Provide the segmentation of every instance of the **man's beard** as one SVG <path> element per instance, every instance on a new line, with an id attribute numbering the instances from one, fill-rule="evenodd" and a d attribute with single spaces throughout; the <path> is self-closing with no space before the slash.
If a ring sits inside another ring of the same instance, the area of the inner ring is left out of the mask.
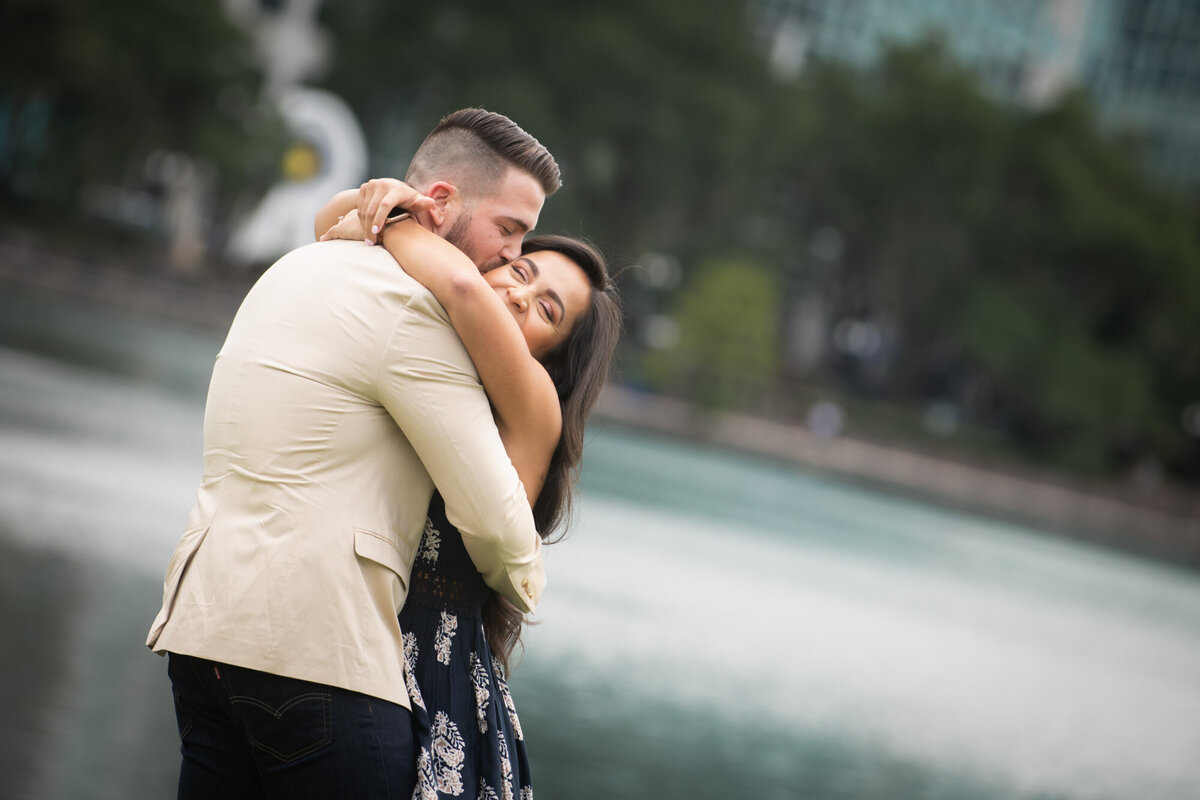
<path id="1" fill-rule="evenodd" d="M 498 257 L 480 264 L 480 256 L 477 252 L 473 241 L 468 233 L 472 220 L 472 213 L 465 209 L 452 225 L 445 235 L 446 240 L 457 247 L 472 259 L 482 273 L 499 266 L 504 262 Z"/>

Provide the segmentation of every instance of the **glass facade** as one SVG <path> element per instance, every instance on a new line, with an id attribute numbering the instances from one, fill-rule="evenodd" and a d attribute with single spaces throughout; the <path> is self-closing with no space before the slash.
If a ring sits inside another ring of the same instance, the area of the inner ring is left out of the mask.
<path id="1" fill-rule="evenodd" d="M 1101 118 L 1114 129 L 1136 132 L 1142 140 L 1149 170 L 1176 185 L 1200 189 L 1200 0 L 881 0 L 758 0 L 753 6 L 759 32 L 770 45 L 776 66 L 782 74 L 796 74 L 811 60 L 834 59 L 864 66 L 873 63 L 889 43 L 905 43 L 940 34 L 950 51 L 973 70 L 989 90 L 1008 101 L 1031 105 L 1048 103 L 1069 87 L 1082 87 L 1094 98 Z"/>
<path id="2" fill-rule="evenodd" d="M 1097 4 L 1091 23 L 1090 37 L 1079 81 L 1096 100 L 1103 117 L 1113 126 L 1140 132 L 1150 169 L 1172 182 L 1200 189 L 1200 0 L 1111 0 Z"/>

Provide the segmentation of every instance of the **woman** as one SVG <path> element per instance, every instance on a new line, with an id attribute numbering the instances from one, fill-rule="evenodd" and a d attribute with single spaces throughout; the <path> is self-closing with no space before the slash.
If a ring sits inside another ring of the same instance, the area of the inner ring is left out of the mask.
<path id="1" fill-rule="evenodd" d="M 347 210 L 342 221 L 321 238 L 366 238 L 358 219 L 370 220 L 374 229 L 383 227 L 381 242 L 410 275 L 430 289 L 445 309 L 473 360 L 490 399 L 501 436 L 524 485 L 543 540 L 561 524 L 568 510 L 573 480 L 580 461 L 585 420 L 602 387 L 619 332 L 620 312 L 603 257 L 586 243 L 560 236 L 535 236 L 524 242 L 521 257 L 483 275 L 459 249 L 409 219 L 385 224 L 386 212 L 397 205 L 411 208 L 423 201 L 408 185 L 390 179 L 365 183 L 356 210 Z M 483 583 L 454 527 L 447 521 L 441 498 L 435 494 L 401 618 L 419 752 L 417 797 L 533 797 L 522 732 L 505 679 L 509 658 L 520 637 L 523 615 Z"/>

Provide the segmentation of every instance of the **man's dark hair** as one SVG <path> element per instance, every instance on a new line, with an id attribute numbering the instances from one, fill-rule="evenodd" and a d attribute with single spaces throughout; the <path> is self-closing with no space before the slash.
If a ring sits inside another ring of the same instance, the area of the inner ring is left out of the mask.
<path id="1" fill-rule="evenodd" d="M 559 167 L 547 149 L 510 119 L 500 114 L 477 108 L 467 108 L 452 113 L 443 118 L 418 149 L 413 158 L 406 176 L 406 182 L 424 192 L 436 180 L 450 180 L 469 198 L 483 197 L 494 191 L 510 165 L 527 173 L 540 182 L 547 198 L 562 186 Z"/>

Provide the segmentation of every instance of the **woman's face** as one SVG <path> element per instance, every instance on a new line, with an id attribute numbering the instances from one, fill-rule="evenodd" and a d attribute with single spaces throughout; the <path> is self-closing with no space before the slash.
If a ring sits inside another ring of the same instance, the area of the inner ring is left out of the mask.
<path id="1" fill-rule="evenodd" d="M 486 272 L 485 278 L 509 308 L 522 331 L 532 355 L 540 361 L 552 349 L 567 338 L 578 318 L 586 312 L 590 301 L 591 287 L 585 273 L 574 261 L 555 251 L 537 251 L 519 257 L 510 263 Z"/>

